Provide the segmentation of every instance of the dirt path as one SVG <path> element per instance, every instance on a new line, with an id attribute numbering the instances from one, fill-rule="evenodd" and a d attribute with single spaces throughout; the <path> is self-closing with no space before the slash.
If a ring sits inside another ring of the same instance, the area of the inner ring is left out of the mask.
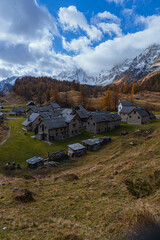
<path id="1" fill-rule="evenodd" d="M 9 127 L 9 131 L 7 135 L 7 138 L 3 141 L 0 143 L 0 146 L 4 145 L 7 140 L 9 139 L 11 130 L 11 127 Z"/>

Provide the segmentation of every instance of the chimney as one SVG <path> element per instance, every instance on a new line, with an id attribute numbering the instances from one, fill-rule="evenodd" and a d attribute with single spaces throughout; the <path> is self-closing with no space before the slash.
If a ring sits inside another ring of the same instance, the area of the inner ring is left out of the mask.
<path id="1" fill-rule="evenodd" d="M 30 115 L 28 115 L 28 121 L 30 121 Z"/>

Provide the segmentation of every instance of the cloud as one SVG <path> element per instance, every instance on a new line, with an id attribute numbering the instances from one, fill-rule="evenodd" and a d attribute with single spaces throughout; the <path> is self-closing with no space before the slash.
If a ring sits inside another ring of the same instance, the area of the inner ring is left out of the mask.
<path id="1" fill-rule="evenodd" d="M 79 12 L 75 6 L 69 6 L 68 8 L 64 7 L 63 8 L 61 7 L 59 11 L 59 22 L 62 24 L 63 30 L 73 31 L 77 31 L 80 29 L 84 31 L 88 36 L 91 40 L 96 40 L 100 41 L 102 37 L 102 32 L 99 30 L 93 25 L 89 25 L 87 22 L 87 20 L 83 14 L 84 13 Z"/>
<path id="2" fill-rule="evenodd" d="M 103 11 L 105 12 L 99 13 L 98 12 L 97 17 L 101 19 L 105 19 L 114 21 L 115 22 L 120 22 L 120 19 L 115 15 L 107 11 Z"/>
<path id="3" fill-rule="evenodd" d="M 124 0 L 105 0 L 110 3 L 113 2 L 117 4 L 123 4 Z"/>
<path id="4" fill-rule="evenodd" d="M 156 43 L 160 43 L 160 15 L 155 15 L 146 17 L 134 15 L 133 25 L 139 24 L 142 30 L 134 33 L 122 34 L 121 21 L 117 16 L 107 11 L 99 13 L 92 18 L 90 24 L 86 18 L 74 5 L 67 8 L 60 8 L 58 14 L 58 19 L 54 18 L 45 7 L 37 4 L 36 0 L 0 0 L 0 78 L 7 77 L 14 75 L 32 75 L 37 76 L 41 75 L 52 76 L 62 71 L 71 69 L 75 66 L 79 67 L 91 74 L 97 74 L 103 69 L 109 69 L 116 65 L 121 63 L 127 58 L 133 58 L 148 46 Z M 62 50 L 56 52 L 55 46 L 57 39 L 62 45 Z M 127 9 L 124 13 L 127 14 Z"/>
<path id="5" fill-rule="evenodd" d="M 56 55 L 53 49 L 53 42 L 54 36 L 59 36 L 56 19 L 52 16 L 46 8 L 37 4 L 36 0 L 13 0 L 1 0 L 0 3 L 0 68 L 5 70 L 4 72 L 0 71 L 0 78 L 4 77 L 6 71 L 10 75 L 22 75 L 31 73 L 34 74 L 39 73 L 44 71 L 46 74 L 49 69 L 46 70 L 45 66 L 40 63 L 45 62 L 45 58 L 49 59 L 53 70 L 54 68 L 54 63 L 58 68 L 58 64 L 56 65 L 57 59 Z M 59 69 L 62 64 L 60 60 Z"/>
<path id="6" fill-rule="evenodd" d="M 119 37 L 122 36 L 122 31 L 118 24 L 112 23 L 101 23 L 97 24 L 99 28 L 101 28 L 105 34 L 106 33 L 107 33 L 111 36 L 114 34 Z"/>
<path id="7" fill-rule="evenodd" d="M 86 37 L 80 37 L 77 39 L 73 39 L 71 42 L 67 42 L 65 38 L 63 36 L 62 40 L 63 48 L 68 51 L 73 51 L 77 53 L 81 52 L 85 52 L 88 47 L 91 43 L 91 41 Z"/>
<path id="8" fill-rule="evenodd" d="M 1 31 L 0 38 L 2 40 L 6 40 L 11 43 L 27 43 L 33 40 L 40 39 L 43 35 L 45 30 L 45 34 L 46 32 L 46 28 L 48 31 L 47 35 L 48 34 L 50 33 L 58 35 L 57 25 L 56 27 L 56 21 L 53 17 L 45 7 L 39 6 L 35 0 L 29 0 L 25 1 L 19 0 L 1 0 L 0 3 L 0 33 Z"/>
<path id="9" fill-rule="evenodd" d="M 124 60 L 136 57 L 136 56 L 146 48 L 151 45 L 156 43 L 159 44 L 160 42 L 160 28 L 159 24 L 160 20 L 160 16 L 153 16 L 151 17 L 146 17 L 148 18 L 144 20 L 141 22 L 145 22 L 145 29 L 142 31 L 137 32 L 132 34 L 128 33 L 128 34 L 118 38 L 114 38 L 113 40 L 109 40 L 102 43 L 101 43 L 93 49 L 89 49 L 85 54 L 80 54 L 74 57 L 74 61 L 82 68 L 87 71 L 95 74 L 99 73 L 101 69 L 108 69 L 108 70 L 117 64 L 123 63 Z"/>

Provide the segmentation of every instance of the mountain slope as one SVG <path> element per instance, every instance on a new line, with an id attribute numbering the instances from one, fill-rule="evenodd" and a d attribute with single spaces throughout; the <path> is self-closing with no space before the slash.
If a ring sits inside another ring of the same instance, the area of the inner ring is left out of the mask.
<path id="1" fill-rule="evenodd" d="M 0 82 L 0 91 L 2 91 L 7 92 L 11 90 L 13 85 L 14 85 L 15 82 L 18 77 L 17 76 L 13 76 L 13 77 L 8 78 L 1 81 Z"/>
<path id="2" fill-rule="evenodd" d="M 128 59 L 122 64 L 118 66 L 116 66 L 109 71 L 102 71 L 99 75 L 96 80 L 96 84 L 104 86 L 113 82 L 121 79 L 123 81 L 131 81 L 136 82 L 141 79 L 145 77 L 149 74 L 154 72 L 160 70 L 160 45 L 152 45 L 152 46 L 148 48 L 138 56 L 132 60 Z"/>
<path id="3" fill-rule="evenodd" d="M 59 75 L 55 76 L 52 77 L 58 80 L 65 81 L 63 80 L 69 81 L 73 81 L 74 79 L 77 83 L 78 82 L 82 84 L 86 84 L 93 85 L 95 84 L 95 78 L 91 76 L 87 75 L 87 73 L 81 69 L 80 68 L 76 68 L 76 69 L 72 71 L 67 71 L 69 72 L 65 71 L 61 72 Z"/>

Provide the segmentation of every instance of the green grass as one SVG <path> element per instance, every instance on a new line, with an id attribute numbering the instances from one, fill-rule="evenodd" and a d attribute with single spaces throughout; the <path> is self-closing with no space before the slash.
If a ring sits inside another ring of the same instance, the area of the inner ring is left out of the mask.
<path id="1" fill-rule="evenodd" d="M 23 167 L 26 166 L 26 160 L 34 156 L 40 156 L 45 158 L 48 156 L 48 152 L 52 153 L 60 150 L 64 150 L 67 151 L 67 147 L 68 145 L 73 143 L 80 142 L 85 139 L 89 138 L 93 138 L 95 136 L 103 136 L 101 135 L 97 135 L 90 133 L 85 132 L 87 131 L 82 131 L 81 134 L 73 138 L 67 138 L 69 139 L 54 142 L 50 145 L 47 143 L 31 138 L 34 134 L 33 132 L 28 132 L 26 136 L 24 133 L 26 133 L 22 129 L 22 122 L 25 120 L 19 119 L 21 117 L 16 117 L 17 119 L 10 119 L 9 118 L 8 123 L 11 128 L 11 133 L 10 137 L 7 141 L 3 146 L 0 146 L 0 163 L 5 163 L 9 161 L 12 162 L 20 163 Z"/>
<path id="2" fill-rule="evenodd" d="M 0 183 L 4 180 L 4 184 L 0 185 L 1 200 L 0 205 L 0 219 L 0 239 L 47 240 L 80 240 L 123 239 L 122 236 L 135 224 L 139 211 L 146 209 L 157 216 L 160 216 L 160 207 L 159 203 L 160 189 L 148 196 L 137 200 L 127 189 L 125 184 L 125 180 L 130 179 L 138 179 L 147 180 L 149 175 L 153 175 L 156 169 L 160 170 L 159 164 L 160 158 L 160 120 L 155 120 L 150 125 L 136 126 L 123 124 L 121 128 L 115 130 L 107 134 L 113 137 L 113 141 L 97 152 L 89 153 L 85 156 L 72 161 L 67 162 L 58 167 L 52 169 L 47 173 L 47 168 L 40 168 L 37 170 L 29 172 L 34 177 L 28 176 L 17 178 L 6 178 L 0 174 Z M 50 146 L 47 144 L 31 138 L 32 132 L 25 136 L 21 126 L 22 120 L 9 120 L 9 124 L 12 128 L 11 137 L 4 146 L 0 147 L 0 152 L 2 152 L 1 161 L 11 157 L 15 160 L 16 155 L 26 167 L 25 159 L 31 157 L 36 154 L 46 157 L 48 151 L 54 152 L 60 149 L 67 149 L 67 144 L 75 142 L 79 142 L 83 139 L 95 136 L 82 131 L 81 135 L 74 138 L 55 142 Z M 34 197 L 36 201 L 26 204 L 15 201 L 13 190 L 16 186 L 20 189 L 28 189 L 36 194 Z M 134 131 L 138 129 L 147 129 L 151 127 L 154 131 L 150 136 L 140 135 L 135 136 Z M 75 174 L 80 179 L 67 181 L 67 174 Z M 119 137 L 121 129 L 130 132 L 129 136 Z M 138 144 L 134 147 L 130 147 L 129 143 L 134 138 Z M 3 227 L 7 227 L 6 231 L 1 230 Z M 114 174 L 115 170 L 119 171 L 117 175 Z M 54 182 L 55 177 L 59 179 Z"/>
<path id="3" fill-rule="evenodd" d="M 7 163 L 8 161 L 13 162 L 20 163 L 24 168 L 26 165 L 26 160 L 34 156 L 40 156 L 44 158 L 48 157 L 48 152 L 53 153 L 60 150 L 64 150 L 67 151 L 67 147 L 68 145 L 73 143 L 80 142 L 83 140 L 90 138 L 107 135 L 113 137 L 120 136 L 120 132 L 124 130 L 131 132 L 135 131 L 137 129 L 142 129 L 151 128 L 160 120 L 155 120 L 154 122 L 149 125 L 144 125 L 140 126 L 123 124 L 121 128 L 118 128 L 110 132 L 103 134 L 97 135 L 90 133 L 86 132 L 85 130 L 81 131 L 81 134 L 73 138 L 69 138 L 65 140 L 56 141 L 54 142 L 50 145 L 41 141 L 31 138 L 34 134 L 35 133 L 29 132 L 28 131 L 27 135 L 24 134 L 24 130 L 22 130 L 22 122 L 25 120 L 20 119 L 17 116 L 17 119 L 13 119 L 8 120 L 8 123 L 11 128 L 11 133 L 10 137 L 7 141 L 3 146 L 0 146 L 0 163 Z"/>

